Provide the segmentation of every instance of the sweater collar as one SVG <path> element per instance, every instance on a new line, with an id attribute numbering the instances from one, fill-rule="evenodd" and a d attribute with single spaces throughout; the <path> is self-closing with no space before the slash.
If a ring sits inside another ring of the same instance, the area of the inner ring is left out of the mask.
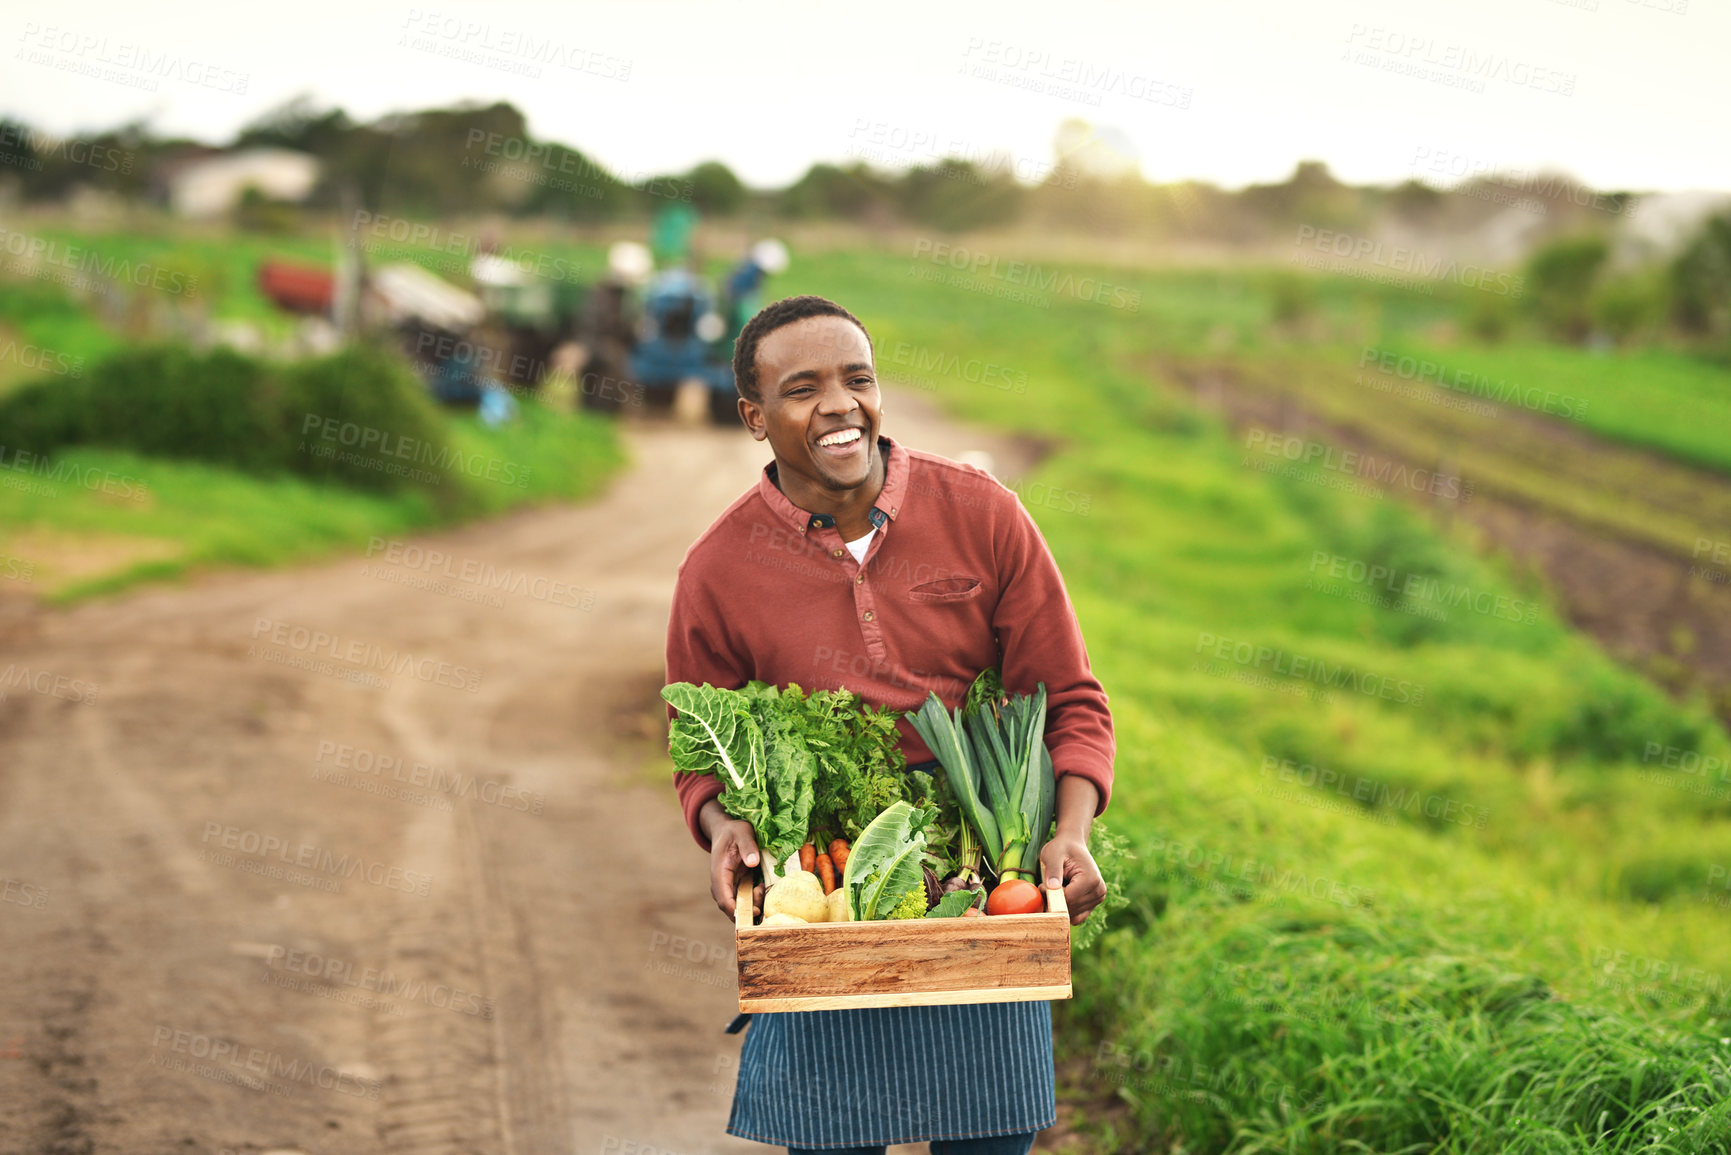
<path id="1" fill-rule="evenodd" d="M 907 452 L 889 437 L 879 434 L 878 445 L 886 464 L 884 485 L 868 515 L 873 526 L 878 529 L 895 520 L 906 497 L 909 468 Z M 777 463 L 772 459 L 765 467 L 758 486 L 758 493 L 775 514 L 799 532 L 834 526 L 836 521 L 832 515 L 808 512 L 794 505 L 776 485 Z"/>

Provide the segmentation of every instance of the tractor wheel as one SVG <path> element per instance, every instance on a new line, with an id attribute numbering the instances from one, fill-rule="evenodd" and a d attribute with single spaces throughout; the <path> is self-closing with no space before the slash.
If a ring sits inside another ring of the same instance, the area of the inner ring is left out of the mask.
<path id="1" fill-rule="evenodd" d="M 643 390 L 643 406 L 646 413 L 664 415 L 672 413 L 677 392 L 677 387 L 659 385 L 644 385 Z"/>
<path id="2" fill-rule="evenodd" d="M 710 415 L 713 424 L 722 427 L 744 428 L 744 423 L 739 414 L 737 393 L 732 390 L 724 391 L 711 389 L 710 394 Z"/>
<path id="3" fill-rule="evenodd" d="M 592 412 L 618 414 L 624 407 L 624 394 L 606 390 L 591 390 L 580 386 L 578 393 L 578 403 L 581 408 Z"/>

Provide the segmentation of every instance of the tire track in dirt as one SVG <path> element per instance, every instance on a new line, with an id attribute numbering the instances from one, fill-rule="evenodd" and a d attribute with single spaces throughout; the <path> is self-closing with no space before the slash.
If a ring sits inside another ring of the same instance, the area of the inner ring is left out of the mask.
<path id="1" fill-rule="evenodd" d="M 380 1069 L 390 1072 L 383 1085 L 378 1129 L 383 1151 L 450 1155 L 479 1150 L 515 1155 L 505 1088 L 511 1059 L 502 1040 L 496 999 L 483 1017 L 454 1013 L 429 1003 L 415 1004 L 406 1013 L 375 1012 L 373 1049 Z M 478 869 L 473 820 L 466 807 L 448 812 L 423 805 L 403 837 L 402 865 L 435 878 L 437 900 L 399 911 L 386 930 L 385 967 L 399 973 L 436 974 L 454 990 L 494 991 L 480 944 L 483 934 L 476 891 Z M 420 716 L 429 707 L 409 686 L 382 702 L 378 717 L 395 745 L 417 764 L 438 765 L 445 762 L 439 743 L 428 734 Z"/>

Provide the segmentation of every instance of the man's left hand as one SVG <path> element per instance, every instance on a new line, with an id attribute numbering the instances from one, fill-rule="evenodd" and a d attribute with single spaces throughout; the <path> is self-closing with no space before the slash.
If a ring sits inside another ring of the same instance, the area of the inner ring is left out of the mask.
<path id="1" fill-rule="evenodd" d="M 1041 873 L 1046 885 L 1061 881 L 1072 925 L 1080 925 L 1106 895 L 1107 887 L 1102 875 L 1089 850 L 1085 838 L 1061 830 L 1040 851 Z"/>

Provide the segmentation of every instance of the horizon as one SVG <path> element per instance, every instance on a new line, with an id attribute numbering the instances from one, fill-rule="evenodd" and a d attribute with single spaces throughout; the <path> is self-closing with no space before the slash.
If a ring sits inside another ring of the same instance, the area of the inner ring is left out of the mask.
<path id="1" fill-rule="evenodd" d="M 970 4 L 922 12 L 905 2 L 823 31 L 852 55 L 810 51 L 809 10 L 777 0 L 710 5 L 676 2 L 553 11 L 529 1 L 461 11 L 311 0 L 303 20 L 272 28 L 267 51 L 239 48 L 222 10 L 206 3 L 150 13 L 108 1 L 67 5 L 53 21 L 12 19 L 15 61 L 0 109 L 36 130 L 76 138 L 142 119 L 153 133 L 219 143 L 300 94 L 368 123 L 390 113 L 504 100 L 522 111 L 535 138 L 569 144 L 616 174 L 673 174 L 719 160 L 757 191 L 786 187 L 816 163 L 863 162 L 894 173 L 950 155 L 978 162 L 1001 155 L 1023 183 L 1038 183 L 1066 120 L 1085 119 L 1099 134 L 1089 154 L 1107 170 L 1133 171 L 1152 184 L 1200 181 L 1228 190 L 1284 182 L 1302 160 L 1321 160 L 1341 183 L 1366 188 L 1417 180 L 1445 189 L 1491 173 L 1556 174 L 1597 190 L 1657 193 L 1731 190 L 1731 155 L 1677 143 L 1717 139 L 1716 111 L 1731 105 L 1731 75 L 1716 67 L 1714 45 L 1731 40 L 1731 11 L 1689 6 L 1689 0 L 1527 0 L 1516 8 L 1475 0 L 1448 11 L 1393 13 L 1342 0 L 1297 12 L 1260 2 L 1154 13 L 1112 3 L 1084 27 L 1028 8 Z M 308 85 L 306 61 L 318 61 L 318 82 Z"/>

